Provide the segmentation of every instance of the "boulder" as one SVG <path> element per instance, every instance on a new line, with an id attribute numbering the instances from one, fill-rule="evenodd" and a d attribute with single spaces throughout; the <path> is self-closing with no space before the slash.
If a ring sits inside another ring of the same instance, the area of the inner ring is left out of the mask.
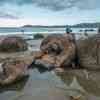
<path id="1" fill-rule="evenodd" d="M 67 36 L 66 34 L 66 36 L 58 34 L 54 34 L 52 35 L 51 35 L 45 38 L 42 42 L 40 46 L 40 48 L 41 52 L 34 57 L 35 61 L 35 64 L 40 66 L 44 66 L 44 67 L 49 69 L 51 68 L 60 67 L 60 68 L 62 67 L 67 68 L 69 67 L 73 67 L 73 63 L 75 66 L 74 65 L 75 69 L 77 67 L 89 69 L 93 70 L 100 69 L 100 34 L 99 34 L 92 36 L 86 37 L 88 38 L 78 40 L 75 42 L 73 38 L 72 40 L 72 36 Z M 77 65 L 79 66 L 76 66 Z"/>
<path id="2" fill-rule="evenodd" d="M 14 82 L 18 79 L 19 79 L 24 76 L 27 69 L 27 66 L 24 61 L 14 59 L 10 59 L 8 60 L 3 62 L 1 68 L 2 66 L 2 73 L 0 73 L 1 74 L 0 79 L 0 85 L 5 85 L 10 84 Z"/>
<path id="3" fill-rule="evenodd" d="M 77 43 L 77 51 L 79 58 L 78 56 L 80 63 L 80 65 L 85 68 L 90 69 L 100 69 L 100 34 L 99 34 L 92 36 L 87 38 L 87 39 L 82 40 L 78 40 Z"/>
<path id="4" fill-rule="evenodd" d="M 0 52 L 16 52 L 23 51 L 27 50 L 28 47 L 26 41 L 21 38 L 22 37 L 12 36 L 7 36 L 0 39 Z"/>
<path id="5" fill-rule="evenodd" d="M 57 67 L 66 67 L 70 66 L 73 61 L 75 58 L 75 54 L 76 48 L 75 44 L 71 39 L 70 37 L 72 36 L 67 36 L 66 34 L 66 36 L 59 34 L 52 34 L 54 35 L 50 35 L 45 38 L 42 42 L 40 46 L 40 50 L 41 50 L 40 54 L 39 54 L 34 57 L 35 61 L 35 63 L 34 61 L 35 65 L 43 66 L 48 69 L 54 68 Z"/>

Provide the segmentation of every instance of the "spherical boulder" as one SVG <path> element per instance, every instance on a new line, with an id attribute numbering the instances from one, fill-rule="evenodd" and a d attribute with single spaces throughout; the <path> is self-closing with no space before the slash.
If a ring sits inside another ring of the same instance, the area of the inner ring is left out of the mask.
<path id="1" fill-rule="evenodd" d="M 26 41 L 21 38 L 22 37 L 12 36 L 7 36 L 3 38 L 0 40 L 0 52 L 15 52 L 24 51 L 28 49 Z"/>
<path id="2" fill-rule="evenodd" d="M 80 64 L 81 66 L 85 68 L 93 70 L 100 69 L 100 35 L 98 35 L 100 34 L 89 37 L 86 39 L 77 41 L 77 48 Z"/>
<path id="3" fill-rule="evenodd" d="M 0 74 L 1 74 L 0 79 L 0 85 L 7 85 L 13 83 L 17 80 L 21 79 L 22 77 L 28 75 L 26 73 L 28 65 L 22 60 L 16 59 L 12 59 L 10 58 L 9 60 L 5 60 L 4 63 L 3 61 L 0 67 L 2 68 L 2 72 Z"/>
<path id="4" fill-rule="evenodd" d="M 56 66 L 56 68 L 59 67 L 70 67 L 70 66 L 72 62 L 75 58 L 75 54 L 76 48 L 75 43 L 71 40 L 70 36 L 65 35 L 67 36 L 65 36 L 60 34 L 52 34 L 54 35 L 50 35 L 43 40 L 40 46 L 40 48 L 41 52 L 40 57 L 36 57 L 35 62 L 36 65 L 44 66 L 44 67 L 49 69 L 53 67 L 55 68 Z"/>

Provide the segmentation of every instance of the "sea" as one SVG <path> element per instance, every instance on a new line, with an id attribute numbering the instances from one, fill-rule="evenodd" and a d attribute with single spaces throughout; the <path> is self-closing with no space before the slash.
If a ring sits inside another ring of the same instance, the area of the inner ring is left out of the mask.
<path id="1" fill-rule="evenodd" d="M 20 27 L 22 28 L 18 27 L 17 28 L 15 27 L 11 28 L 13 27 L 9 27 L 3 28 L 1 26 L 0 31 L 0 36 L 3 35 L 20 35 L 25 37 L 23 38 L 27 38 L 32 39 L 34 38 L 34 34 L 41 34 L 45 35 L 54 34 L 64 34 L 66 29 L 64 28 L 46 28 L 32 27 Z M 86 32 L 88 35 L 93 35 L 97 33 L 97 28 L 70 28 L 72 29 L 72 33 L 74 33 L 77 39 L 83 37 L 84 37 L 84 32 L 86 36 Z"/>
<path id="2" fill-rule="evenodd" d="M 7 27 L 5 28 L 0 28 L 0 37 L 8 35 L 6 36 L 10 36 L 14 35 L 19 36 L 26 40 L 29 46 L 28 47 L 29 50 L 32 51 L 40 50 L 40 45 L 43 39 L 35 39 L 34 36 L 36 34 L 41 34 L 46 37 L 47 36 L 51 34 L 64 34 L 66 29 L 64 28 L 47 28 L 33 27 L 16 27 L 18 28 L 14 27 L 10 28 L 12 27 Z M 99 29 L 96 28 L 71 28 L 72 32 L 73 34 L 74 32 L 75 38 L 76 40 L 83 39 L 87 38 L 87 36 L 91 36 L 95 34 L 97 34 L 97 30 Z"/>

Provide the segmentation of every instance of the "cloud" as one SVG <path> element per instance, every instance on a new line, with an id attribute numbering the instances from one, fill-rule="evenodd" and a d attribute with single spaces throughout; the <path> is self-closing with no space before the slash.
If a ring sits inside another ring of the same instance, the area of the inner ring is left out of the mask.
<path id="1" fill-rule="evenodd" d="M 12 4 L 23 5 L 29 5 L 27 4 L 37 5 L 38 7 L 42 7 L 55 11 L 59 11 L 74 7 L 81 9 L 93 9 L 100 8 L 99 3 L 100 5 L 100 0 L 9 0 L 11 1 L 7 0 L 0 0 L 0 4 L 5 4 L 6 3 L 10 4 L 14 3 Z"/>
<path id="2" fill-rule="evenodd" d="M 18 17 L 12 14 L 7 13 L 3 12 L 0 12 L 0 18 L 13 19 L 18 19 Z"/>

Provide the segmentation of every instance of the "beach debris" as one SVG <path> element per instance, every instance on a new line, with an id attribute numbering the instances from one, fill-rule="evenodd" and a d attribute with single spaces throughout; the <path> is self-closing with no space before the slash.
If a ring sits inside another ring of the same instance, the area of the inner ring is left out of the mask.
<path id="1" fill-rule="evenodd" d="M 48 69 L 53 68 L 66 67 L 70 66 L 72 62 L 73 62 L 75 58 L 75 54 L 76 48 L 75 44 L 72 40 L 72 38 L 69 38 L 72 36 L 67 36 L 66 34 L 66 36 L 59 34 L 52 34 L 54 35 L 50 35 L 45 38 L 42 42 L 40 46 L 40 50 L 41 50 L 40 54 L 39 54 L 34 57 L 35 61 L 35 63 L 34 61 L 35 65 L 43 66 L 44 67 Z"/>
<path id="2" fill-rule="evenodd" d="M 13 52 L 26 51 L 28 47 L 28 46 L 25 40 L 24 41 L 21 37 L 13 36 L 6 36 L 2 38 L 1 36 L 0 43 L 0 52 Z"/>
<path id="3" fill-rule="evenodd" d="M 17 80 L 21 79 L 22 77 L 27 75 L 27 71 L 28 67 L 27 62 L 26 64 L 24 60 L 20 60 L 15 58 L 15 59 L 10 58 L 9 60 L 5 60 L 0 67 L 2 68 L 2 72 L 0 74 L 0 85 L 7 85 L 13 83 Z"/>

